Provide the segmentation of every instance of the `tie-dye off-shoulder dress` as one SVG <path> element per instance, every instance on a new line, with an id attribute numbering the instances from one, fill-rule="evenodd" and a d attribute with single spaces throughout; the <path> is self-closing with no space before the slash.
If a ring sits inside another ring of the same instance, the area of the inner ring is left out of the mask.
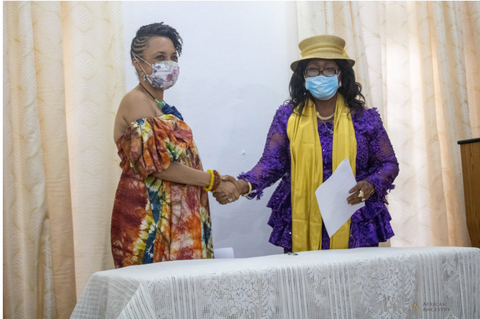
<path id="1" fill-rule="evenodd" d="M 116 268 L 162 261 L 192 259 L 213 258 L 213 246 L 211 232 L 211 222 L 208 199 L 208 194 L 199 186 L 185 185 L 163 180 L 153 176 L 166 170 L 174 160 L 194 169 L 204 170 L 189 125 L 174 116 L 169 114 L 156 118 L 144 118 L 133 122 L 117 142 L 118 153 L 121 159 L 122 174 L 117 188 L 112 216 L 111 233 L 112 251 Z"/>

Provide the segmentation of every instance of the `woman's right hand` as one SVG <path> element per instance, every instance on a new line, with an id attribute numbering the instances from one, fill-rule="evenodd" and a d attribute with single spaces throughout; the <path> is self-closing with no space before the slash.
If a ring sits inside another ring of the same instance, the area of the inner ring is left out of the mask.
<path id="1" fill-rule="evenodd" d="M 241 194 L 241 188 L 239 183 L 234 177 L 227 175 L 222 176 L 222 180 L 219 186 L 213 195 L 220 204 L 223 205 L 234 202 L 238 200 Z"/>

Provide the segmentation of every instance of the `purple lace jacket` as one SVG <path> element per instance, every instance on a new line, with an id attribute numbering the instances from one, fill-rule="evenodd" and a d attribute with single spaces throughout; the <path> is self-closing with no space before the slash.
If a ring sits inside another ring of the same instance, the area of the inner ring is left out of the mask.
<path id="1" fill-rule="evenodd" d="M 390 223 L 391 218 L 386 206 L 387 202 L 385 198 L 388 191 L 394 188 L 393 182 L 399 172 L 399 166 L 393 148 L 386 132 L 379 114 L 375 108 L 352 114 L 357 142 L 356 175 L 356 181 L 367 180 L 374 186 L 375 192 L 365 203 L 364 207 L 355 212 L 351 219 L 351 234 L 349 244 L 350 248 L 358 247 L 373 246 L 388 239 L 394 235 Z M 281 178 L 281 182 L 275 191 L 267 206 L 273 210 L 268 223 L 273 229 L 269 242 L 273 244 L 285 248 L 288 252 L 292 246 L 292 232 L 291 227 L 292 221 L 290 163 L 290 144 L 287 134 L 287 122 L 293 111 L 293 107 L 289 102 L 279 107 L 275 115 L 268 134 L 263 155 L 257 164 L 248 172 L 240 174 L 238 178 L 249 181 L 255 190 L 247 197 L 260 199 L 264 189 L 270 186 Z M 327 129 L 333 130 L 333 122 L 319 123 L 318 130 L 322 147 L 324 182 L 332 175 L 332 148 L 333 136 Z M 322 249 L 329 249 L 330 240 L 323 226 L 322 233 Z"/>

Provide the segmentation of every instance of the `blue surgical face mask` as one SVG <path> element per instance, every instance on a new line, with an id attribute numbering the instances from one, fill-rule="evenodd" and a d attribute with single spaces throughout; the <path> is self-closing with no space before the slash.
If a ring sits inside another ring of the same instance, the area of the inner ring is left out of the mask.
<path id="1" fill-rule="evenodd" d="M 336 76 L 327 77 L 322 75 L 319 76 L 306 78 L 305 86 L 308 91 L 316 98 L 320 100 L 328 100 L 332 98 L 336 93 L 338 89 L 339 85 L 338 80 L 338 75 Z"/>

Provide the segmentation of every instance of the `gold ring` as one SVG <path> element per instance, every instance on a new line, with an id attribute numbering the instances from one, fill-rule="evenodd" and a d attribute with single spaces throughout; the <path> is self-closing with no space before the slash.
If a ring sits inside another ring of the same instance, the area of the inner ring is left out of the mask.
<path id="1" fill-rule="evenodd" d="M 362 190 L 360 190 L 358 196 L 359 197 L 364 198 L 364 194 Z"/>

